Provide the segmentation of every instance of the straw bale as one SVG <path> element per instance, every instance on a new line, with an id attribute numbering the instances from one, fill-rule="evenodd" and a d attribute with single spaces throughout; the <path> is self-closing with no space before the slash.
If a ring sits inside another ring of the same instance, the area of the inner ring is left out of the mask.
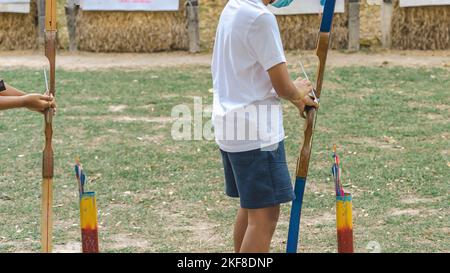
<path id="1" fill-rule="evenodd" d="M 180 11 L 172 12 L 138 12 L 80 11 L 77 18 L 77 40 L 79 50 L 98 52 L 152 52 L 172 50 L 186 50 L 188 47 L 188 41 L 186 25 L 185 10 L 183 3 L 180 1 Z"/>
<path id="2" fill-rule="evenodd" d="M 315 49 L 317 42 L 317 36 L 320 24 L 320 16 L 316 14 L 309 14 L 305 15 L 293 15 L 285 16 L 287 15 L 277 16 L 278 23 L 280 28 L 281 34 L 285 49 L 291 50 L 298 49 L 306 50 Z M 332 45 L 333 49 L 346 49 L 348 42 L 348 8 L 345 13 L 340 13 L 335 15 L 333 27 Z"/>
<path id="3" fill-rule="evenodd" d="M 405 50 L 407 49 L 430 50 L 450 49 L 450 6 L 433 6 L 415 7 L 399 8 L 399 0 L 394 0 L 394 11 L 392 29 L 392 42 L 393 48 Z"/>
<path id="4" fill-rule="evenodd" d="M 285 48 L 289 50 L 298 49 L 314 49 L 316 45 L 318 29 L 320 24 L 320 17 L 317 15 L 281 15 L 277 17 L 282 38 Z M 204 0 L 200 2 L 200 17 L 201 41 L 203 49 L 212 49 L 213 47 L 216 29 L 221 12 L 228 1 L 226 0 Z M 343 49 L 347 48 L 348 40 L 348 7 L 344 14 L 337 14 L 334 21 L 333 40 L 333 48 Z"/>
<path id="5" fill-rule="evenodd" d="M 31 3 L 30 13 L 26 14 L 12 13 L 0 13 L 0 50 L 18 50 L 37 49 L 37 36 L 38 32 L 37 21 L 37 9 L 36 0 L 32 0 Z"/>
<path id="6" fill-rule="evenodd" d="M 367 0 L 361 0 L 360 7 L 360 41 L 361 45 L 368 46 L 368 47 L 375 46 L 381 46 L 381 39 L 382 35 L 381 30 L 381 6 L 380 4 L 381 0 L 376 4 L 372 3 L 375 1 L 369 1 L 373 4 L 369 4 Z"/>
<path id="7" fill-rule="evenodd" d="M 215 36 L 217 27 L 221 13 L 226 4 L 227 4 L 228 0 L 200 0 L 199 5 L 200 3 L 200 14 L 199 16 L 200 20 L 199 25 L 200 23 L 200 35 L 201 45 L 202 49 L 207 50 L 211 50 L 214 45 Z"/>
<path id="8" fill-rule="evenodd" d="M 57 5 L 57 25 L 58 31 L 57 33 L 58 45 L 60 49 L 68 49 L 69 47 L 69 38 L 67 24 L 67 19 L 65 13 L 65 9 L 66 1 L 68 0 L 58 0 Z"/>

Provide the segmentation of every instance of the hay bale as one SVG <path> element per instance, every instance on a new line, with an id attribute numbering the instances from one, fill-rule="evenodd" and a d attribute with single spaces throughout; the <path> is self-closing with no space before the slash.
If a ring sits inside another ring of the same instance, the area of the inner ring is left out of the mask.
<path id="1" fill-rule="evenodd" d="M 381 45 L 381 35 L 382 37 L 381 28 L 381 6 L 379 1 L 377 4 L 372 3 L 375 1 L 370 1 L 365 0 L 361 0 L 360 9 L 360 39 L 361 45 L 368 47 Z"/>
<path id="2" fill-rule="evenodd" d="M 304 14 L 302 15 L 283 15 L 277 16 L 277 18 L 280 30 L 285 49 L 290 50 L 298 49 L 307 50 L 315 49 L 317 42 L 317 36 L 321 20 L 320 16 L 316 14 Z M 346 49 L 348 44 L 348 1 L 346 1 L 346 9 L 345 13 L 336 14 L 334 19 L 333 28 L 333 40 L 332 45 L 333 49 Z"/>
<path id="3" fill-rule="evenodd" d="M 57 35 L 59 49 L 68 49 L 69 47 L 69 38 L 67 25 L 67 21 L 65 13 L 65 10 L 66 0 L 58 0 L 57 3 L 57 26 L 58 30 Z"/>
<path id="4" fill-rule="evenodd" d="M 450 49 L 450 6 L 437 6 L 415 7 L 399 8 L 399 0 L 394 0 L 394 12 L 392 26 L 392 44 L 393 48 L 405 50 L 407 49 L 430 50 Z"/>
<path id="5" fill-rule="evenodd" d="M 37 7 L 36 0 L 31 0 L 31 6 L 30 13 L 26 14 L 10 13 L 0 13 L 0 50 L 19 50 L 36 49 L 38 45 L 37 44 L 38 27 L 37 26 Z"/>
<path id="6" fill-rule="evenodd" d="M 84 11 L 80 10 L 77 19 L 77 41 L 79 50 L 98 52 L 152 52 L 172 50 L 186 50 L 188 47 L 188 39 L 186 26 L 185 9 L 184 5 L 180 1 L 181 9 L 175 12 L 136 12 Z"/>
<path id="7" fill-rule="evenodd" d="M 320 16 L 314 15 L 283 15 L 277 16 L 279 27 L 284 45 L 286 50 L 301 49 L 314 49 L 317 42 L 317 35 L 320 23 Z M 226 0 L 209 0 L 200 2 L 200 21 L 201 41 L 203 49 L 211 50 L 213 47 L 216 30 L 221 12 L 228 1 Z M 348 1 L 346 1 L 346 13 L 336 15 L 334 23 L 333 38 L 333 48 L 338 49 L 346 49 L 348 42 Z"/>
<path id="8" fill-rule="evenodd" d="M 213 49 L 216 31 L 221 13 L 226 4 L 227 4 L 228 0 L 200 0 L 199 14 L 200 26 L 200 36 L 201 46 L 203 50 L 211 50 Z"/>

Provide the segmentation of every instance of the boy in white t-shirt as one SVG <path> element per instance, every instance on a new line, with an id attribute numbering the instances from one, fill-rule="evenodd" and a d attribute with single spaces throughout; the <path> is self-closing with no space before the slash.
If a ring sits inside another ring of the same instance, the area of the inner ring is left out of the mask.
<path id="1" fill-rule="evenodd" d="M 303 114 L 305 105 L 319 107 L 309 95 L 312 90 L 312 84 L 300 78 L 293 82 L 289 76 L 279 30 L 276 19 L 266 6 L 270 4 L 278 8 L 288 6 L 293 0 L 229 0 L 221 15 L 217 31 L 213 55 L 212 68 L 214 91 L 214 104 L 212 116 L 216 139 L 222 155 L 225 176 L 226 194 L 231 197 L 240 198 L 240 205 L 234 230 L 234 246 L 236 252 L 269 252 L 270 243 L 277 224 L 280 210 L 280 204 L 292 201 L 295 197 L 285 157 L 283 119 L 280 98 L 291 101 Z"/>

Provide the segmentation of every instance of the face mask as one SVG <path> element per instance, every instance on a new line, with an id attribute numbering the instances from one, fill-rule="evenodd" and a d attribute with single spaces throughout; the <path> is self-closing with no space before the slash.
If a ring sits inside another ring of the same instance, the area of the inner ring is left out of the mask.
<path id="1" fill-rule="evenodd" d="M 277 0 L 276 2 L 271 5 L 277 8 L 281 8 L 289 6 L 293 1 L 294 0 Z"/>

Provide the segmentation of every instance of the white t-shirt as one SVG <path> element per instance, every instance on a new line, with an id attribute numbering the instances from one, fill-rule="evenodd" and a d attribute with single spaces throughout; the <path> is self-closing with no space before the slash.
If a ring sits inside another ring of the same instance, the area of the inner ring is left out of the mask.
<path id="1" fill-rule="evenodd" d="M 286 62 L 279 30 L 275 15 L 259 0 L 230 0 L 223 11 L 218 25 L 213 56 L 212 67 L 214 98 L 212 119 L 214 128 L 216 141 L 222 150 L 229 152 L 241 152 L 270 147 L 284 139 L 283 117 L 281 103 L 273 87 L 267 70 L 278 64 Z"/>

